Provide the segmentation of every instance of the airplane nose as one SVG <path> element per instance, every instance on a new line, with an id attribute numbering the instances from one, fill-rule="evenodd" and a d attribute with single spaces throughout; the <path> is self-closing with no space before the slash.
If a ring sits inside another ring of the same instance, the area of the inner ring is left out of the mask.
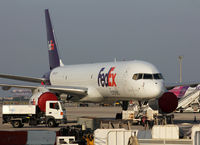
<path id="1" fill-rule="evenodd" d="M 149 99 L 154 99 L 152 98 L 156 99 L 154 98 L 159 98 L 165 91 L 164 83 L 162 82 L 152 82 L 147 85 L 145 85 L 144 89 L 145 95 L 147 95 Z"/>
<path id="2" fill-rule="evenodd" d="M 155 83 L 151 90 L 153 96 L 157 98 L 159 98 L 165 91 L 164 83 L 162 82 L 155 82 Z"/>
<path id="3" fill-rule="evenodd" d="M 163 81 L 151 81 L 147 82 L 143 83 L 143 84 L 138 94 L 138 96 L 142 96 L 140 97 L 144 99 L 152 99 L 159 98 L 165 91 L 165 89 Z"/>

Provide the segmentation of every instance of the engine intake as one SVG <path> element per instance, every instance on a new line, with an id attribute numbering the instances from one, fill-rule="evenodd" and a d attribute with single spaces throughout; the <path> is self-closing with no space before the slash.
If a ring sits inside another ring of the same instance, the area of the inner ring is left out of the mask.
<path id="1" fill-rule="evenodd" d="M 176 95 L 175 95 L 171 92 L 165 92 L 160 98 L 155 100 L 149 101 L 149 105 L 152 109 L 156 110 L 160 110 L 163 113 L 170 113 L 172 112 L 177 108 L 178 104 L 178 100 Z"/>

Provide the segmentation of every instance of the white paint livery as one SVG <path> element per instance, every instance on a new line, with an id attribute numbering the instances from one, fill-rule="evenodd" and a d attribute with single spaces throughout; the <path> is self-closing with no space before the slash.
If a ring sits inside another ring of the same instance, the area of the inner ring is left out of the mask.
<path id="1" fill-rule="evenodd" d="M 134 74 L 160 74 L 157 68 L 153 65 L 147 62 L 143 61 L 122 61 L 118 62 L 98 63 L 92 64 L 70 65 L 66 66 L 58 67 L 52 70 L 50 75 L 50 79 L 51 85 L 56 86 L 76 86 L 89 88 L 88 89 L 87 95 L 79 101 L 95 102 L 108 101 L 125 100 L 129 100 L 133 99 L 138 100 L 147 100 L 160 97 L 165 91 L 164 83 L 163 79 L 144 79 L 134 80 L 133 77 Z M 98 75 L 102 73 L 109 75 L 108 74 L 110 68 L 115 68 L 111 73 L 116 75 L 114 78 L 110 75 L 110 83 L 114 82 L 117 86 L 101 86 L 101 77 Z M 99 71 L 103 68 L 106 68 L 101 72 Z"/>

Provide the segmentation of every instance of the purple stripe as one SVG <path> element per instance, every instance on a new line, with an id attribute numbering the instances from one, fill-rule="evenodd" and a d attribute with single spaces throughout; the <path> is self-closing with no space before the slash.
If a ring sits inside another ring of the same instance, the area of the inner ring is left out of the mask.
<path id="1" fill-rule="evenodd" d="M 57 48 L 55 40 L 52 26 L 50 17 L 48 9 L 45 9 L 45 15 L 46 23 L 47 39 L 49 51 L 48 50 L 49 54 L 49 60 L 50 70 L 56 67 L 60 66 L 60 61 L 59 56 L 57 50 Z"/>

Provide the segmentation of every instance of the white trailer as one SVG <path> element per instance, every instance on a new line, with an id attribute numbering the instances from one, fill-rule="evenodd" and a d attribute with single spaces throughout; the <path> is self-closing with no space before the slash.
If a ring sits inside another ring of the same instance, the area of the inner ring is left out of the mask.
<path id="1" fill-rule="evenodd" d="M 3 105 L 2 110 L 3 114 L 29 114 L 31 115 L 36 114 L 36 105 Z"/>
<path id="2" fill-rule="evenodd" d="M 41 111 L 39 107 L 36 105 L 3 105 L 2 110 L 3 119 L 3 123 L 11 123 L 14 128 L 24 127 L 24 123 L 28 123 L 30 125 L 46 124 L 50 127 L 55 127 L 59 125 L 59 124 L 63 122 L 64 123 L 66 122 L 66 118 L 65 113 L 60 102 L 58 101 L 46 101 L 45 110 L 45 112 Z"/>

